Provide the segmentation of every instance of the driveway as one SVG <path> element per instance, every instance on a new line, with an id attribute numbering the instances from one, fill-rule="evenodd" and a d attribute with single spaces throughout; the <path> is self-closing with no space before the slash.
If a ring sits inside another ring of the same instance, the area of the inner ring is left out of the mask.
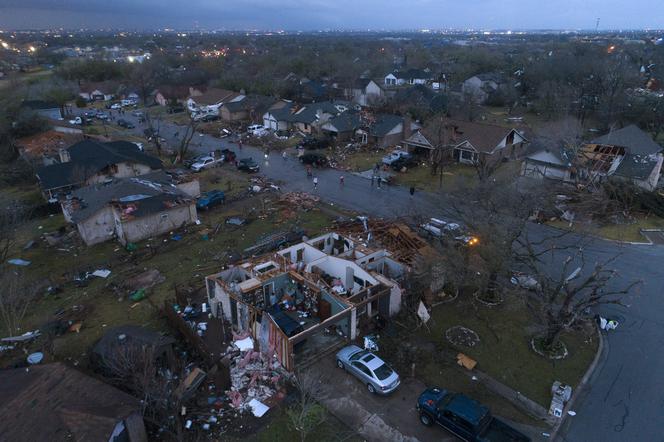
<path id="1" fill-rule="evenodd" d="M 606 306 L 601 309 L 602 315 L 617 317 L 622 324 L 606 338 L 606 351 L 587 388 L 574 406 L 577 415 L 567 419 L 559 435 L 561 439 L 572 442 L 599 440 L 607 442 L 662 440 L 662 421 L 664 414 L 664 341 L 664 299 L 661 295 L 664 284 L 664 246 L 622 245 L 611 241 L 595 240 L 585 248 L 585 259 L 589 263 L 615 258 L 612 265 L 621 272 L 614 282 L 620 288 L 639 278 L 645 282 L 639 291 L 631 294 L 625 302 L 628 307 Z M 193 152 L 205 153 L 215 149 L 229 147 L 237 152 L 239 158 L 250 156 L 261 161 L 261 172 L 272 179 L 280 180 L 285 191 L 307 191 L 318 194 L 326 202 L 374 216 L 424 215 L 433 216 L 444 214 L 444 198 L 418 191 L 411 198 L 407 189 L 396 186 L 371 187 L 370 181 L 355 175 L 330 169 L 318 171 L 319 187 L 315 190 L 303 167 L 294 157 L 284 160 L 276 153 L 264 158 L 263 150 L 246 146 L 239 152 L 237 145 L 205 135 L 196 135 L 191 148 Z M 349 376 L 334 375 L 342 381 L 339 390 L 348 388 L 348 399 L 340 398 L 330 405 L 343 412 L 347 409 L 367 410 L 363 413 L 346 413 L 357 420 L 356 428 L 371 436 L 385 424 L 384 431 L 395 431 L 398 437 L 437 440 L 447 436 L 444 432 L 423 428 L 417 422 L 413 409 L 414 399 L 424 386 L 403 384 L 398 394 L 388 398 L 368 397 Z M 551 228 L 533 224 L 528 227 L 534 241 L 551 234 Z M 181 128 L 162 121 L 160 134 L 170 140 Z M 574 235 L 570 235 L 560 241 L 581 241 Z M 346 185 L 340 187 L 339 178 L 343 173 Z M 144 127 L 138 124 L 135 133 L 141 135 Z M 126 113 L 125 118 L 136 122 L 136 118 Z"/>

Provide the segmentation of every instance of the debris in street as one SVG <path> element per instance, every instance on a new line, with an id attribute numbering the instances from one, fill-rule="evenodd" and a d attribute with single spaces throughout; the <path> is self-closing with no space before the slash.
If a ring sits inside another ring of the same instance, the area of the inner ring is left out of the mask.
<path id="1" fill-rule="evenodd" d="M 364 337 L 364 349 L 366 350 L 378 352 L 378 344 L 375 336 L 371 335 L 368 335 Z"/>

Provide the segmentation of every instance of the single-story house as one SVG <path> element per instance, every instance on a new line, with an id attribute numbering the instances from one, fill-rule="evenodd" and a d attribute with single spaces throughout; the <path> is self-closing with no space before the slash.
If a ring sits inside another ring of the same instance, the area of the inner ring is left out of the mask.
<path id="1" fill-rule="evenodd" d="M 88 101 L 109 101 L 113 99 L 120 89 L 120 85 L 116 82 L 112 81 L 107 81 L 103 82 L 96 82 L 84 83 L 80 88 L 79 96 Z"/>
<path id="2" fill-rule="evenodd" d="M 21 103 L 21 107 L 22 107 L 31 111 L 44 118 L 57 120 L 61 119 L 65 117 L 62 113 L 62 109 L 57 103 L 49 101 L 39 100 L 25 100 Z"/>
<path id="3" fill-rule="evenodd" d="M 262 122 L 262 118 L 265 113 L 277 100 L 271 97 L 258 95 L 248 95 L 241 99 L 238 98 L 224 104 L 219 110 L 219 114 L 224 121 L 239 121 L 246 120 Z"/>
<path id="4" fill-rule="evenodd" d="M 134 177 L 147 174 L 154 170 L 162 169 L 163 165 L 159 159 L 142 152 L 136 144 L 128 141 L 100 142 L 89 139 L 86 139 L 59 151 L 60 163 L 42 167 L 36 172 L 42 191 L 47 199 L 53 199 L 59 194 L 80 186 L 104 182 L 112 178 Z"/>
<path id="5" fill-rule="evenodd" d="M 420 69 L 413 68 L 405 70 L 398 70 L 388 73 L 384 78 L 384 86 L 399 86 L 407 84 L 413 85 L 418 84 L 426 84 L 433 79 L 433 75 L 429 69 Z"/>
<path id="6" fill-rule="evenodd" d="M 290 118 L 294 129 L 306 134 L 317 133 L 323 124 L 324 124 L 333 117 L 338 115 L 347 110 L 347 107 L 341 106 L 329 101 L 308 104 L 292 114 Z"/>
<path id="7" fill-rule="evenodd" d="M 370 143 L 382 148 L 395 145 L 410 137 L 413 131 L 420 129 L 422 127 L 410 119 L 395 115 L 383 114 L 377 116 L 373 122 L 369 125 L 368 130 L 363 132 L 363 142 Z"/>
<path id="8" fill-rule="evenodd" d="M 100 381 L 62 363 L 58 362 L 48 364 L 4 370 L 0 371 L 0 395 L 3 399 L 0 404 L 0 432 L 4 441 L 34 441 L 147 442 L 147 435 L 142 416 L 142 404 L 138 399 L 112 386 Z"/>
<path id="9" fill-rule="evenodd" d="M 322 352 L 359 336 L 359 328 L 377 315 L 388 319 L 399 312 L 403 293 L 400 283 L 406 268 L 385 249 L 374 250 L 356 243 L 349 238 L 333 232 L 320 236 L 285 249 L 249 260 L 206 277 L 206 286 L 210 310 L 215 316 L 225 318 L 236 331 L 249 332 L 263 352 L 275 355 L 282 366 L 291 371 L 299 364 L 312 360 Z"/>
<path id="10" fill-rule="evenodd" d="M 447 119 L 443 122 L 445 133 L 440 137 L 433 133 L 434 129 L 430 127 L 418 130 L 405 140 L 404 144 L 412 151 L 425 149 L 432 150 L 440 146 L 436 146 L 446 138 L 452 155 L 456 162 L 466 164 L 476 164 L 483 155 L 488 161 L 500 161 L 504 159 L 515 159 L 523 154 L 528 141 L 522 132 L 516 129 L 489 124 Z"/>
<path id="11" fill-rule="evenodd" d="M 285 131 L 290 129 L 291 122 L 291 118 L 294 108 L 294 103 L 283 100 L 272 106 L 263 116 L 263 126 L 274 131 Z"/>
<path id="12" fill-rule="evenodd" d="M 359 113 L 352 111 L 347 111 L 332 117 L 320 126 L 321 132 L 333 138 L 338 141 L 343 141 L 350 140 L 361 125 L 361 119 Z"/>
<path id="13" fill-rule="evenodd" d="M 215 115 L 219 115 L 219 108 L 224 104 L 229 102 L 243 99 L 243 95 L 232 91 L 216 88 L 208 88 L 205 92 L 201 93 L 196 92 L 188 97 L 187 102 L 187 107 L 190 112 L 194 112 L 211 113 Z"/>
<path id="14" fill-rule="evenodd" d="M 158 178 L 151 179 L 150 175 L 131 178 L 115 179 L 107 183 L 100 183 L 74 190 L 68 198 L 61 203 L 65 220 L 76 225 L 80 236 L 87 245 L 93 245 L 116 237 L 123 244 L 137 242 L 147 238 L 169 232 L 182 226 L 195 223 L 197 219 L 195 199 L 163 178 L 163 174 L 159 174 Z"/>
<path id="15" fill-rule="evenodd" d="M 163 107 L 170 106 L 174 104 L 184 104 L 189 97 L 194 97 L 202 94 L 201 88 L 197 87 L 191 87 L 180 85 L 176 86 L 170 85 L 163 85 L 154 90 L 151 94 L 155 103 Z"/>

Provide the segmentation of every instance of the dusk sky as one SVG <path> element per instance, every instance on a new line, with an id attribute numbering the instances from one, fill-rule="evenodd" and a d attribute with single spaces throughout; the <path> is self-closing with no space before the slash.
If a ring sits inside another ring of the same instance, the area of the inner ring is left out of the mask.
<path id="1" fill-rule="evenodd" d="M 505 29 L 595 29 L 596 18 L 600 18 L 600 29 L 635 29 L 664 27 L 664 0 L 552 0 L 548 1 L 528 0 L 313 0 L 0 0 L 0 27 L 4 29 L 49 28 L 59 27 L 74 28 L 127 28 L 150 29 L 166 27 L 177 28 L 230 29 L 283 29 L 288 30 L 347 29 L 479 28 Z"/>

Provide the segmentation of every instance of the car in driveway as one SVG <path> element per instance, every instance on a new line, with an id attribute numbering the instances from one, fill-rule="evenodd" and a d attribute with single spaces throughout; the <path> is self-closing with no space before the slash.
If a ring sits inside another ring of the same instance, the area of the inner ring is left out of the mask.
<path id="1" fill-rule="evenodd" d="M 430 426 L 436 423 L 462 440 L 470 442 L 531 442 L 530 438 L 492 415 L 489 408 L 462 394 L 450 392 L 441 388 L 433 387 L 422 392 L 417 401 L 416 408 L 419 413 L 420 422 L 426 426 Z"/>
<path id="2" fill-rule="evenodd" d="M 123 119 L 119 119 L 117 122 L 118 126 L 129 129 L 131 129 L 135 128 L 134 124 L 129 121 Z"/>
<path id="3" fill-rule="evenodd" d="M 210 156 L 205 156 L 200 158 L 190 166 L 191 170 L 195 172 L 199 172 L 205 169 L 211 168 L 215 167 L 220 166 L 224 159 L 220 158 L 215 159 L 214 157 Z"/>
<path id="4" fill-rule="evenodd" d="M 202 209 L 207 210 L 215 206 L 223 204 L 225 200 L 225 195 L 223 191 L 219 190 L 212 190 L 205 193 L 198 198 L 196 205 L 197 209 Z"/>
<path id="5" fill-rule="evenodd" d="M 109 115 L 106 113 L 102 111 L 98 111 L 95 115 L 96 118 L 100 120 L 106 121 L 110 119 Z"/>
<path id="6" fill-rule="evenodd" d="M 405 168 L 410 169 L 414 167 L 418 164 L 417 160 L 411 156 L 406 156 L 398 159 L 392 162 L 389 166 L 395 171 L 400 171 Z"/>
<path id="7" fill-rule="evenodd" d="M 122 105 L 119 103 L 115 103 L 110 106 L 110 109 L 114 110 L 118 110 L 122 108 Z"/>
<path id="8" fill-rule="evenodd" d="M 318 168 L 325 168 L 328 164 L 327 157 L 319 153 L 311 152 L 303 155 L 299 157 L 300 162 L 303 164 Z"/>
<path id="9" fill-rule="evenodd" d="M 347 371 L 352 374 L 365 384 L 368 391 L 373 394 L 381 394 L 386 395 L 396 390 L 400 384 L 400 380 L 399 376 L 392 368 L 376 355 L 369 351 L 354 345 L 350 345 L 341 349 L 336 355 L 336 363 L 339 368 Z"/>
<path id="10" fill-rule="evenodd" d="M 245 158 L 240 160 L 239 160 L 238 164 L 237 169 L 240 170 L 250 173 L 255 173 L 259 172 L 260 168 L 258 164 L 251 158 Z"/>
<path id="11" fill-rule="evenodd" d="M 397 149 L 382 158 L 382 163 L 385 164 L 390 165 L 396 161 L 402 158 L 408 158 L 412 156 L 407 152 L 402 150 Z"/>

